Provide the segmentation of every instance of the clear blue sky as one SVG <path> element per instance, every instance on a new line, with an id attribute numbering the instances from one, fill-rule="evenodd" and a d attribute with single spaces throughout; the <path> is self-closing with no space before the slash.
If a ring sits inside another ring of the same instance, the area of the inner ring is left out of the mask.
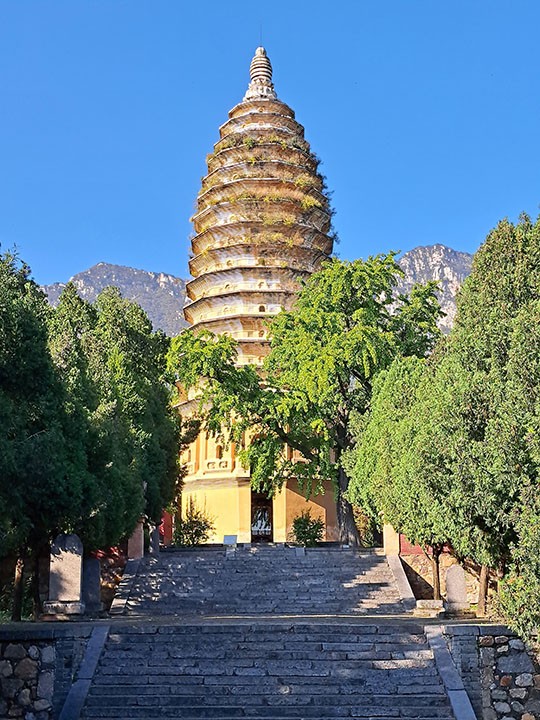
<path id="1" fill-rule="evenodd" d="M 333 201 L 340 256 L 347 259 L 438 242 L 473 252 L 500 217 L 516 219 L 523 209 L 536 218 L 540 201 L 540 2 L 536 0 L 293 0 L 185 2 L 181 0 L 0 0 L 0 241 L 4 250 L 16 246 L 40 283 L 63 280 L 97 262 L 106 261 L 186 276 L 191 214 L 206 160 L 229 109 L 242 99 L 248 80 L 248 66 L 261 34 L 272 62 L 277 95 L 293 107 L 315 152 L 321 157 Z"/>

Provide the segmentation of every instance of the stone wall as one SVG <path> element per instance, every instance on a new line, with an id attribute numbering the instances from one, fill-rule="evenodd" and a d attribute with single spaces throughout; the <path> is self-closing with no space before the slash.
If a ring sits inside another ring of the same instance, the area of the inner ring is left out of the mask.
<path id="1" fill-rule="evenodd" d="M 446 640 L 456 666 L 461 675 L 477 716 L 480 720 L 540 720 L 540 668 L 532 652 L 526 648 L 523 642 L 505 626 L 483 625 L 450 626 L 444 628 Z"/>
<path id="2" fill-rule="evenodd" d="M 55 623 L 50 625 L 7 625 L 0 628 L 0 718 L 22 718 L 26 720 L 51 720 L 58 717 L 82 659 L 91 630 L 88 624 L 63 625 Z"/>
<path id="3" fill-rule="evenodd" d="M 0 682 L 1 686 L 0 717 L 21 717 L 39 720 L 49 720 L 51 715 L 54 687 L 54 676 L 56 656 L 54 644 L 38 642 L 0 643 Z"/>

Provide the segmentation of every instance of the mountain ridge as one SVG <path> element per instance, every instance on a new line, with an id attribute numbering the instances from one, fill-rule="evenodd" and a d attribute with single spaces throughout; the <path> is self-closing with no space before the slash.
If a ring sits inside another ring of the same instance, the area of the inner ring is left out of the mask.
<path id="1" fill-rule="evenodd" d="M 67 282 L 73 282 L 79 294 L 83 299 L 94 302 L 100 292 L 110 285 L 118 287 L 125 298 L 138 303 L 147 313 L 152 323 L 154 330 L 161 329 L 168 335 L 177 335 L 187 324 L 183 316 L 183 307 L 185 299 L 185 280 L 166 273 L 153 272 L 121 265 L 100 262 L 74 276 Z M 42 290 L 47 294 L 50 303 L 54 306 L 58 303 L 61 294 L 67 283 L 59 282 L 42 286 Z"/>
<path id="2" fill-rule="evenodd" d="M 69 282 L 73 282 L 82 298 L 93 302 L 104 288 L 111 285 L 118 287 L 124 297 L 140 304 L 147 313 L 155 330 L 159 329 L 172 336 L 179 334 L 188 325 L 183 316 L 186 281 L 171 274 L 149 271 L 104 262 L 100 262 L 73 276 Z M 443 332 L 449 332 L 455 318 L 457 293 L 464 279 L 470 272 L 473 254 L 455 250 L 439 243 L 427 246 L 419 246 L 403 254 L 397 261 L 405 273 L 397 288 L 400 293 L 408 293 L 415 282 L 425 283 L 429 280 L 437 280 L 440 285 L 439 300 L 445 316 L 439 324 Z M 42 287 L 52 305 L 56 305 L 67 283 L 56 282 Z"/>

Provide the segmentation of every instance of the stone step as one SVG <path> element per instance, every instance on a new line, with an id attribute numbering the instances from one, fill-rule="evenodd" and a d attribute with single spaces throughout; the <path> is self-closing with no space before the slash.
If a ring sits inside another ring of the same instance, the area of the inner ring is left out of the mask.
<path id="1" fill-rule="evenodd" d="M 237 679 L 233 686 L 226 677 L 222 682 L 204 682 L 203 678 L 196 679 L 189 676 L 181 680 L 175 680 L 173 684 L 165 678 L 160 682 L 159 678 L 148 678 L 148 684 L 143 683 L 139 677 L 122 678 L 120 684 L 117 676 L 103 676 L 98 684 L 93 687 L 92 697 L 109 696 L 134 696 L 133 685 L 137 685 L 137 696 L 146 695 L 160 698 L 167 695 L 182 696 L 209 696 L 209 685 L 212 697 L 246 694 L 246 689 L 254 696 L 264 695 L 276 690 L 276 679 L 263 678 L 241 682 Z M 362 684 L 363 694 L 369 692 L 376 695 L 384 692 L 394 698 L 410 695 L 418 695 L 422 697 L 445 696 L 445 691 L 437 674 L 431 677 L 420 676 L 407 678 L 409 683 L 380 679 L 365 680 Z M 344 684 L 334 678 L 308 680 L 304 677 L 290 676 L 287 679 L 287 696 L 306 694 L 313 696 L 338 697 L 358 694 L 358 682 Z M 277 688 L 283 688 L 283 682 Z"/>
<path id="2" fill-rule="evenodd" d="M 254 709 L 260 707 L 272 708 L 295 707 L 299 706 L 305 708 L 315 706 L 319 708 L 335 707 L 336 701 L 336 696 L 318 696 L 314 699 L 310 694 L 297 694 L 277 695 L 270 697 L 263 695 L 257 695 L 246 691 L 241 695 L 229 696 L 225 695 L 204 697 L 204 708 L 216 707 L 223 708 L 240 705 L 244 708 Z M 168 695 L 159 697 L 155 695 L 146 695 L 134 697 L 120 694 L 111 693 L 107 695 L 94 696 L 89 699 L 87 708 L 106 708 L 111 709 L 129 707 L 148 707 L 159 704 L 160 709 L 166 709 L 170 707 L 189 708 L 200 706 L 200 701 L 192 695 Z M 405 697 L 399 698 L 399 708 L 439 708 L 446 709 L 446 698 L 442 696 L 432 696 L 428 697 Z M 377 695 L 362 698 L 361 705 L 367 708 L 395 708 L 397 703 L 394 695 Z M 345 697 L 340 704 L 343 709 L 350 708 L 357 708 L 359 704 L 359 697 L 353 697 L 348 703 Z"/>
<path id="3" fill-rule="evenodd" d="M 146 625 L 118 624 L 112 628 L 92 684 L 83 718 L 124 720 L 154 717 L 166 718 L 217 719 L 247 718 L 291 720 L 318 718 L 406 718 L 451 720 L 452 716 L 443 686 L 421 627 L 416 624 L 358 624 L 345 621 L 339 624 L 300 621 L 296 623 L 256 622 L 251 623 Z"/>
<path id="4" fill-rule="evenodd" d="M 403 609 L 393 576 L 384 556 L 369 552 L 364 553 L 353 550 L 331 549 L 315 549 L 299 554 L 295 548 L 239 548 L 235 551 L 218 550 L 163 553 L 157 557 L 151 557 L 142 563 L 127 602 L 127 612 L 135 615 L 239 615 L 264 613 L 286 615 L 302 613 L 309 614 L 378 614 L 401 613 Z"/>
<path id="5" fill-rule="evenodd" d="M 419 707 L 402 707 L 396 708 L 358 705 L 354 707 L 308 707 L 304 706 L 288 707 L 285 713 L 283 707 L 227 707 L 223 706 L 207 707 L 183 707 L 180 715 L 178 707 L 160 708 L 157 715 L 155 706 L 151 707 L 88 708 L 83 718 L 108 718 L 112 720 L 140 719 L 171 718 L 181 718 L 185 720 L 231 720 L 235 718 L 257 718 L 261 720 L 269 720 L 274 717 L 283 720 L 305 720 L 310 717 L 325 720 L 331 718 L 369 718 L 369 720 L 388 720 L 388 718 L 407 718 L 419 720 L 454 720 L 454 716 L 449 708 Z"/>
<path id="6" fill-rule="evenodd" d="M 140 565 L 127 602 L 127 618 L 112 625 L 87 697 L 83 717 L 87 720 L 118 720 L 160 718 L 212 719 L 255 718 L 259 720 L 301 720 L 341 718 L 452 720 L 453 714 L 421 624 L 401 619 L 403 608 L 392 572 L 381 554 L 337 549 L 324 549 L 297 553 L 296 549 L 267 547 L 167 553 L 146 560 Z M 359 618 L 364 614 L 399 616 L 382 620 Z"/>

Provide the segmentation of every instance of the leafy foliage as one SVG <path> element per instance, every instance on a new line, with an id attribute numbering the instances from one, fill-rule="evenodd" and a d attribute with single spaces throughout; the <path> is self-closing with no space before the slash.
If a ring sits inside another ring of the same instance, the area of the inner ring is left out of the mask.
<path id="1" fill-rule="evenodd" d="M 431 546 L 448 540 L 457 554 L 507 575 L 503 585 L 502 604 L 516 628 L 529 631 L 540 623 L 540 614 L 536 597 L 540 575 L 538 563 L 538 504 L 540 407 L 539 403 L 540 369 L 540 219 L 535 223 L 523 215 L 516 226 L 504 220 L 492 231 L 473 259 L 473 269 L 459 296 L 456 326 L 447 340 L 442 340 L 431 358 L 415 370 L 410 361 L 396 360 L 388 372 L 379 377 L 374 393 L 370 415 L 355 428 L 358 444 L 348 460 L 353 477 L 350 495 L 370 508 L 374 516 L 379 512 L 412 539 Z M 479 601 L 483 606 L 487 586 L 482 587 Z"/>
<path id="2" fill-rule="evenodd" d="M 50 310 L 42 293 L 30 277 L 30 269 L 10 254 L 0 256 L 0 475 L 0 525 L 3 551 L 41 544 L 49 532 L 59 527 L 71 525 L 82 493 L 81 479 L 76 462 L 77 451 L 66 442 L 69 435 L 68 419 L 64 409 L 65 392 L 48 351 L 46 325 Z"/>
<path id="3" fill-rule="evenodd" d="M 30 277 L 30 269 L 8 253 L 0 257 L 0 483 L 0 532 L 2 552 L 18 554 L 18 606 L 13 616 L 20 616 L 25 557 L 33 557 L 32 567 L 39 568 L 36 558 L 47 551 L 49 542 L 60 532 L 79 532 L 87 551 L 116 542 L 131 532 L 141 514 L 159 522 L 162 508 L 171 501 L 182 479 L 177 456 L 183 431 L 177 414 L 169 406 L 173 387 L 166 375 L 165 361 L 169 341 L 161 332 L 153 333 L 148 319 L 140 307 L 123 299 L 117 290 L 110 288 L 101 293 L 94 307 L 77 296 L 74 285 L 68 284 L 56 309 L 49 308 L 44 295 Z M 36 601 L 38 581 L 34 582 Z"/>
<path id="4" fill-rule="evenodd" d="M 239 456 L 251 470 L 252 483 L 256 490 L 272 493 L 288 478 L 296 477 L 307 496 L 320 490 L 324 481 L 332 480 L 336 491 L 341 541 L 354 544 L 359 542 L 351 507 L 345 495 L 349 483 L 341 461 L 342 453 L 352 445 L 351 416 L 364 414 L 368 408 L 374 376 L 401 353 L 425 356 L 438 334 L 436 323 L 439 313 L 434 284 L 414 288 L 410 296 L 394 297 L 393 290 L 400 272 L 392 254 L 353 262 L 329 261 L 307 280 L 291 312 L 282 311 L 269 326 L 271 349 L 261 374 L 253 366 L 235 367 L 236 350 L 234 340 L 204 332 L 195 335 L 189 330 L 173 341 L 169 363 L 186 389 L 200 388 L 199 414 L 207 430 L 237 443 L 243 448 Z M 294 457 L 283 451 L 287 447 L 298 452 Z"/>
<path id="5" fill-rule="evenodd" d="M 177 520 L 174 535 L 174 544 L 181 546 L 190 547 L 205 543 L 211 536 L 215 528 L 214 522 L 204 509 L 198 507 L 193 498 L 189 498 L 186 510 L 185 515 Z"/>
<path id="6" fill-rule="evenodd" d="M 321 518 L 312 518 L 309 510 L 303 512 L 298 516 L 294 518 L 292 525 L 292 530 L 294 541 L 300 545 L 306 547 L 314 547 L 322 540 L 325 528 L 325 524 Z"/>

